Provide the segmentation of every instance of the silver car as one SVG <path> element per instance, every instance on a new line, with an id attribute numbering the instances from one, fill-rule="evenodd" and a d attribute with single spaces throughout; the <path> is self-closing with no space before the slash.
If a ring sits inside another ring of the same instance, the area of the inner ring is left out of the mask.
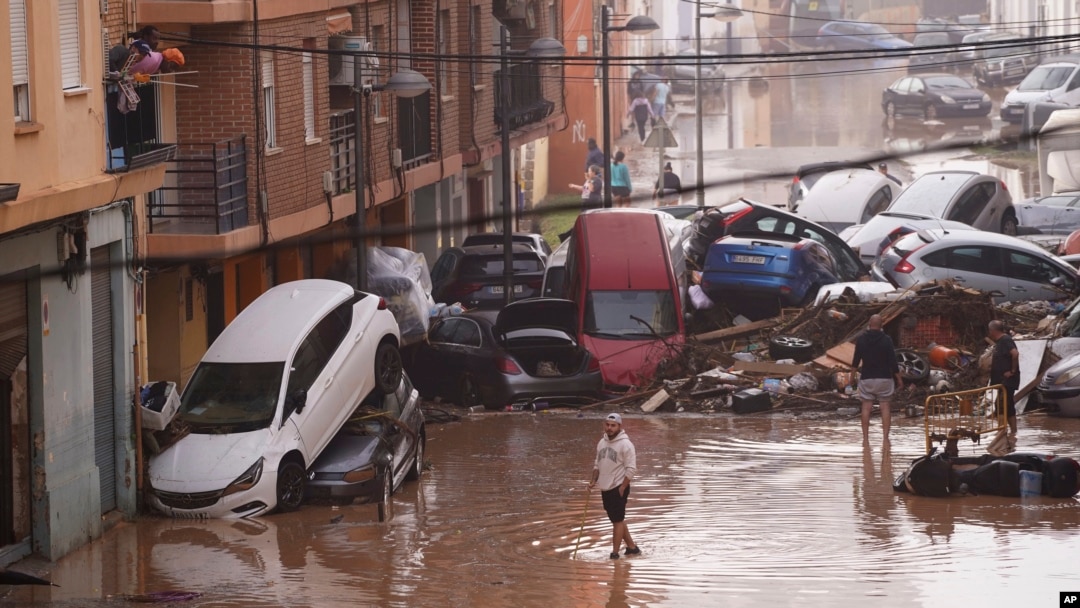
<path id="1" fill-rule="evenodd" d="M 1053 412 L 1070 417 L 1080 417 L 1080 353 L 1075 353 L 1062 359 L 1050 367 L 1041 379 L 1036 392 L 1037 401 L 1046 406 Z"/>
<path id="2" fill-rule="evenodd" d="M 871 273 L 876 280 L 888 281 L 900 288 L 908 288 L 917 284 L 937 280 L 948 280 L 963 286 L 991 293 L 996 302 L 1028 300 L 1057 300 L 1074 295 L 1077 285 L 1077 271 L 1064 261 L 1035 245 L 1014 237 L 978 231 L 951 231 L 933 229 L 920 231 L 903 236 L 885 250 L 871 268 Z"/>
<path id="3" fill-rule="evenodd" d="M 1012 235 L 1016 235 L 1017 221 L 1010 194 L 1002 181 L 992 176 L 969 171 L 933 171 L 925 174 L 914 180 L 893 202 L 886 211 L 893 212 L 922 214 L 959 222 L 970 225 L 978 229 Z"/>

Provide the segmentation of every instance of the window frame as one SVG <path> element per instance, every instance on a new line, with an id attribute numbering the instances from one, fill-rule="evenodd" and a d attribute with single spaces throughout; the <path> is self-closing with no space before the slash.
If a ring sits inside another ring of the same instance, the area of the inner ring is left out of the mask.
<path id="1" fill-rule="evenodd" d="M 85 88 L 81 67 L 82 57 L 81 49 L 79 0 L 59 0 L 57 7 L 58 41 L 61 82 L 62 90 Z"/>
<path id="2" fill-rule="evenodd" d="M 264 145 L 267 150 L 277 149 L 276 117 L 276 96 L 274 76 L 274 60 L 272 54 L 266 53 L 261 60 L 261 72 L 263 111 L 264 123 L 263 127 L 264 135 Z"/>
<path id="3" fill-rule="evenodd" d="M 12 64 L 14 117 L 15 122 L 31 122 L 32 118 L 30 103 L 30 77 L 29 50 L 27 33 L 26 4 L 25 0 L 10 0 L 9 7 L 9 40 Z M 16 62 L 17 50 L 21 51 L 22 62 Z"/>
<path id="4" fill-rule="evenodd" d="M 301 58 L 302 68 L 303 109 L 305 142 L 311 142 L 316 140 L 315 107 L 315 81 L 313 55 L 310 51 L 304 51 Z M 304 40 L 304 48 L 312 48 L 314 40 Z"/>

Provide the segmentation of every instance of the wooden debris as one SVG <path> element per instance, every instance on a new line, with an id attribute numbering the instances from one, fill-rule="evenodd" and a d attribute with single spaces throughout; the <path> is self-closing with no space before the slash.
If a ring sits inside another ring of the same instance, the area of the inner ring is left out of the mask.
<path id="1" fill-rule="evenodd" d="M 647 401 L 641 405 L 641 410 L 646 413 L 655 411 L 657 409 L 671 398 L 665 389 L 660 389 L 651 397 Z"/>
<path id="2" fill-rule="evenodd" d="M 781 321 L 781 317 L 774 317 L 731 327 L 695 335 L 691 338 L 704 342 L 720 340 L 749 335 L 765 329 L 769 329 L 778 325 Z"/>

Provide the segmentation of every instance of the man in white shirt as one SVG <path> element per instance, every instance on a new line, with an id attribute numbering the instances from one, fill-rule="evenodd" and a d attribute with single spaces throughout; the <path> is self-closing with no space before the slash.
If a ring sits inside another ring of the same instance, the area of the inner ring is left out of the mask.
<path id="1" fill-rule="evenodd" d="M 625 541 L 626 546 L 625 555 L 637 555 L 642 552 L 632 539 L 625 520 L 625 510 L 630 491 L 630 482 L 636 472 L 636 450 L 626 434 L 622 429 L 622 419 L 618 413 L 610 413 L 604 421 L 604 435 L 599 441 L 591 480 L 589 488 L 599 485 L 605 510 L 613 526 L 613 539 L 611 559 L 618 559 L 621 545 Z"/>

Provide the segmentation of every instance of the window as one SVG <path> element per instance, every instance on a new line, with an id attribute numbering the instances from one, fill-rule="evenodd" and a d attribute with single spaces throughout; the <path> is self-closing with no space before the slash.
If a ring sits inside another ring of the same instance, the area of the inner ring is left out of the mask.
<path id="1" fill-rule="evenodd" d="M 453 336 L 452 342 L 465 346 L 472 347 L 480 347 L 482 342 L 480 329 L 476 322 L 471 320 L 461 319 L 456 325 Z"/>
<path id="2" fill-rule="evenodd" d="M 449 10 L 439 11 L 438 19 L 437 38 L 436 43 L 437 47 L 436 51 L 439 57 L 437 65 L 438 69 L 439 91 L 441 96 L 446 96 L 451 95 L 452 88 L 450 85 L 450 61 L 446 59 L 451 53 L 450 45 L 451 35 L 451 22 Z"/>
<path id="3" fill-rule="evenodd" d="M 312 54 L 309 52 L 302 53 L 302 77 L 304 109 L 304 118 L 305 138 L 307 142 L 316 139 L 315 124 L 314 76 L 313 61 Z M 313 41 L 309 39 L 304 41 L 304 48 L 311 48 L 313 45 Z"/>
<path id="4" fill-rule="evenodd" d="M 24 0 L 10 0 L 9 4 L 10 18 L 10 45 L 12 60 L 14 106 L 14 116 L 16 122 L 29 122 L 31 118 L 29 104 L 29 84 L 28 51 L 26 29 L 26 16 Z"/>
<path id="5" fill-rule="evenodd" d="M 374 92 L 368 99 L 368 107 L 370 108 L 371 116 L 376 119 L 385 118 L 382 103 L 382 93 Z M 385 38 L 383 26 L 373 26 L 371 29 L 371 36 L 370 40 L 371 48 L 377 59 L 379 50 L 383 47 Z"/>
<path id="6" fill-rule="evenodd" d="M 482 42 L 484 38 L 483 31 L 482 13 L 480 6 L 472 6 L 470 14 L 470 44 L 469 48 L 470 56 L 474 58 L 478 58 L 485 54 Z M 482 82 L 484 73 L 483 64 L 479 59 L 474 59 L 468 63 L 473 85 L 477 85 Z"/>
<path id="7" fill-rule="evenodd" d="M 975 272 L 983 274 L 996 275 L 1002 275 L 1000 260 L 997 248 L 971 246 L 969 247 L 957 247 L 924 255 L 922 259 L 926 263 L 932 266 L 963 272 Z"/>
<path id="8" fill-rule="evenodd" d="M 973 225 L 983 212 L 996 191 L 996 186 L 988 181 L 977 184 L 962 194 L 948 214 L 947 219 L 953 220 Z"/>
<path id="9" fill-rule="evenodd" d="M 80 49 L 78 8 L 79 0 L 59 0 L 59 35 L 58 39 L 60 50 L 62 88 L 66 90 L 83 86 L 81 71 L 81 56 Z"/>
<path id="10" fill-rule="evenodd" d="M 556 39 L 560 39 L 559 31 L 558 8 L 557 4 L 554 2 L 549 2 L 548 9 L 549 7 L 549 37 Z"/>
<path id="11" fill-rule="evenodd" d="M 860 223 L 866 223 L 870 219 L 886 209 L 891 201 L 891 187 L 885 186 L 874 193 L 869 200 L 860 219 Z"/>
<path id="12" fill-rule="evenodd" d="M 262 79 L 264 126 L 265 148 L 272 149 L 277 147 L 276 132 L 275 92 L 274 83 L 274 64 L 272 56 L 267 55 L 262 60 Z"/>
<path id="13" fill-rule="evenodd" d="M 1071 285 L 1071 278 L 1062 270 L 1045 260 L 1030 254 L 1013 250 L 1006 250 L 1006 274 L 1009 278 L 1038 283 L 1049 284 L 1053 278 L 1061 278 L 1066 280 L 1066 284 Z"/>
<path id="14" fill-rule="evenodd" d="M 411 68 L 411 54 L 412 50 L 411 41 L 411 21 L 410 0 L 397 0 L 397 42 L 396 49 L 398 54 L 396 58 L 398 69 L 405 68 Z"/>
<path id="15" fill-rule="evenodd" d="M 626 291 L 590 291 L 587 296 L 584 321 L 584 332 L 590 335 L 595 335 L 616 339 L 639 339 L 670 335 L 678 331 L 678 311 L 675 306 L 673 293 L 669 291 L 628 290 Z M 648 327 L 641 322 L 649 323 Z"/>
<path id="16" fill-rule="evenodd" d="M 352 301 L 341 305 L 321 320 L 300 345 L 292 361 L 286 393 L 286 409 L 283 419 L 288 418 L 296 406 L 289 400 L 299 389 L 309 390 L 346 336 L 351 325 L 352 313 Z"/>

